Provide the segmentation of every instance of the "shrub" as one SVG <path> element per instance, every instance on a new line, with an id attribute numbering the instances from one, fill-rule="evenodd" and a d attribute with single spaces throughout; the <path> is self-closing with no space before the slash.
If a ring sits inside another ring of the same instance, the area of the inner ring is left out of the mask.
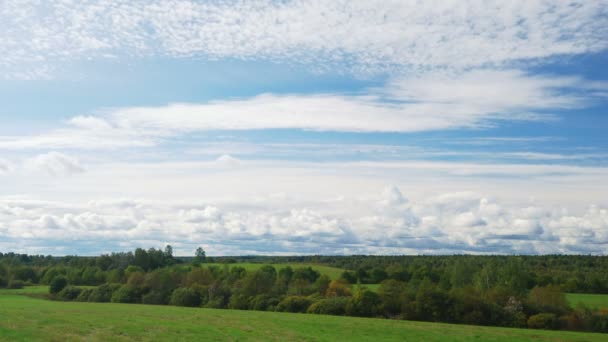
<path id="1" fill-rule="evenodd" d="M 314 303 L 308 308 L 307 312 L 310 313 L 317 314 L 340 315 L 344 315 L 346 306 L 350 298 L 342 297 L 335 297 L 321 300 Z"/>
<path id="2" fill-rule="evenodd" d="M 241 294 L 233 294 L 230 298 L 228 305 L 228 308 L 233 309 L 243 310 L 247 310 L 249 307 L 249 297 L 245 295 Z"/>
<path id="3" fill-rule="evenodd" d="M 142 303 L 144 304 L 165 305 L 169 303 L 169 299 L 170 295 L 167 291 L 161 291 L 153 290 L 149 292 L 142 296 Z"/>
<path id="4" fill-rule="evenodd" d="M 7 285 L 7 288 L 12 289 L 22 289 L 24 286 L 24 282 L 21 280 L 13 279 L 9 281 Z"/>
<path id="5" fill-rule="evenodd" d="M 88 298 L 88 302 L 110 302 L 114 291 L 118 290 L 122 286 L 119 284 L 103 284 L 92 290 Z"/>
<path id="6" fill-rule="evenodd" d="M 529 317 L 527 322 L 528 328 L 539 329 L 555 329 L 559 328 L 559 321 L 556 315 L 552 313 L 541 313 Z"/>
<path id="7" fill-rule="evenodd" d="M 61 299 L 68 301 L 72 301 L 79 297 L 79 296 L 82 291 L 82 289 L 72 286 L 65 286 L 58 294 L 57 292 L 57 296 Z"/>
<path id="8" fill-rule="evenodd" d="M 352 316 L 371 317 L 376 315 L 378 307 L 380 303 L 380 299 L 377 293 L 367 290 L 362 290 L 357 292 L 354 296 L 350 298 L 345 308 L 346 314 Z"/>
<path id="9" fill-rule="evenodd" d="M 276 298 L 269 295 L 260 295 L 253 297 L 250 302 L 250 308 L 253 310 L 264 311 L 269 310 L 273 311 L 279 302 L 280 301 Z"/>
<path id="10" fill-rule="evenodd" d="M 111 302 L 116 303 L 136 303 L 140 302 L 141 292 L 139 288 L 131 285 L 122 285 L 118 290 L 114 291 L 111 298 Z"/>
<path id="11" fill-rule="evenodd" d="M 304 313 L 312 303 L 311 304 L 311 300 L 306 297 L 302 296 L 288 296 L 278 303 L 277 308 L 276 306 L 276 311 L 285 312 L 295 312 Z"/>
<path id="12" fill-rule="evenodd" d="M 76 301 L 83 302 L 88 302 L 90 296 L 93 291 L 93 289 L 82 289 L 82 290 L 76 299 Z"/>
<path id="13" fill-rule="evenodd" d="M 196 307 L 201 305 L 201 299 L 197 291 L 191 288 L 185 287 L 175 289 L 171 295 L 170 302 L 171 305 L 191 307 Z"/>
<path id="14" fill-rule="evenodd" d="M 68 285 L 68 281 L 66 277 L 61 275 L 60 275 L 53 278 L 50 283 L 49 292 L 52 294 L 56 294 L 60 292 L 62 290 Z"/>

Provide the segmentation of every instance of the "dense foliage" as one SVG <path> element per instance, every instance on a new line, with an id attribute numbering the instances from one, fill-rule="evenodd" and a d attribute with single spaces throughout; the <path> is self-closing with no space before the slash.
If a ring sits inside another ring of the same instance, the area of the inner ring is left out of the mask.
<path id="1" fill-rule="evenodd" d="M 0 287 L 17 287 L 29 284 L 49 284 L 52 298 L 64 300 L 154 304 L 246 310 L 258 310 L 386 318 L 547 329 L 563 329 L 608 332 L 608 311 L 568 307 L 563 292 L 608 293 L 608 256 L 544 256 L 355 256 L 265 257 L 223 257 L 214 259 L 222 266 L 206 264 L 211 261 L 200 248 L 194 258 L 174 258 L 171 247 L 164 250 L 138 249 L 131 253 L 116 253 L 94 257 L 51 257 L 0 253 Z M 249 271 L 234 263 L 239 262 L 321 264 L 345 269 L 340 279 L 331 279 L 310 267 L 277 267 L 268 264 Z M 77 285 L 88 285 L 96 287 L 83 289 Z"/>

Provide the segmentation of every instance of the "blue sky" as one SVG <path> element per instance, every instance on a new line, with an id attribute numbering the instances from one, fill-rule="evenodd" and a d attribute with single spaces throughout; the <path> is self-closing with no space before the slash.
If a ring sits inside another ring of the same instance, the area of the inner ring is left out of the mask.
<path id="1" fill-rule="evenodd" d="M 50 254 L 89 254 L 171 244 L 178 254 L 189 255 L 201 244 L 211 254 L 293 254 L 582 253 L 605 254 L 608 246 L 608 116 L 608 5 L 607 1 L 421 2 L 330 2 L 100 1 L 77 2 L 4 2 L 0 10 L 0 119 L 0 250 Z"/>

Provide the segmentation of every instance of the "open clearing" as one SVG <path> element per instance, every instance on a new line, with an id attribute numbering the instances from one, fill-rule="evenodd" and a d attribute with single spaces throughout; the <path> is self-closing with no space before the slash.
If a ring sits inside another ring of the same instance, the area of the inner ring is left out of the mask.
<path id="1" fill-rule="evenodd" d="M 270 265 L 274 267 L 277 271 L 282 268 L 289 266 L 293 268 L 293 269 L 305 267 L 310 267 L 315 270 L 322 274 L 326 275 L 332 279 L 338 279 L 342 274 L 345 270 L 343 269 L 328 266 L 312 264 L 304 263 L 285 263 L 275 264 L 253 263 L 234 263 L 230 264 L 214 263 L 208 263 L 204 264 L 201 264 L 201 266 L 213 266 L 224 267 L 226 264 L 229 268 L 236 267 L 242 267 L 248 271 L 254 271 L 266 265 Z"/>
<path id="2" fill-rule="evenodd" d="M 608 309 L 608 295 L 604 294 L 587 294 L 571 293 L 566 294 L 566 298 L 568 302 L 572 307 L 576 307 L 580 303 L 591 309 Z"/>
<path id="3" fill-rule="evenodd" d="M 45 287 L 36 287 L 23 290 L 0 290 L 0 341 L 46 341 L 50 340 L 75 341 L 122 341 L 135 340 L 144 341 L 161 340 L 165 341 L 176 340 L 186 341 L 211 340 L 241 341 L 245 340 L 264 341 L 421 341 L 576 341 L 606 341 L 606 335 L 601 334 L 500 328 L 377 319 L 249 311 L 221 310 L 164 306 L 100 303 L 59 302 L 29 297 L 24 294 L 40 294 L 45 292 Z"/>

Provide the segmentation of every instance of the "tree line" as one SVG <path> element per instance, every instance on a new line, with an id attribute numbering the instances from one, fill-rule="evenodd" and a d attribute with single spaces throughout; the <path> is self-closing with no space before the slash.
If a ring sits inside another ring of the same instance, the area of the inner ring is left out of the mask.
<path id="1" fill-rule="evenodd" d="M 168 246 L 164 249 L 137 249 L 133 252 L 115 253 L 94 257 L 51 257 L 0 253 L 0 287 L 18 287 L 31 284 L 48 284 L 51 299 L 75 301 L 154 304 L 247 310 L 260 310 L 371 317 L 500 326 L 608 332 L 608 311 L 569 306 L 563 292 L 607 293 L 608 286 L 607 257 L 550 255 L 544 256 L 341 256 L 281 257 L 217 257 L 213 260 L 206 256 L 202 248 L 197 249 L 194 257 L 180 258 L 173 256 L 172 248 Z M 346 269 L 338 279 L 332 279 L 310 267 L 274 267 L 269 263 L 299 263 L 327 265 Z M 256 270 L 246 270 L 237 262 L 257 262 L 263 264 Z M 80 285 L 96 286 L 82 289 Z"/>

